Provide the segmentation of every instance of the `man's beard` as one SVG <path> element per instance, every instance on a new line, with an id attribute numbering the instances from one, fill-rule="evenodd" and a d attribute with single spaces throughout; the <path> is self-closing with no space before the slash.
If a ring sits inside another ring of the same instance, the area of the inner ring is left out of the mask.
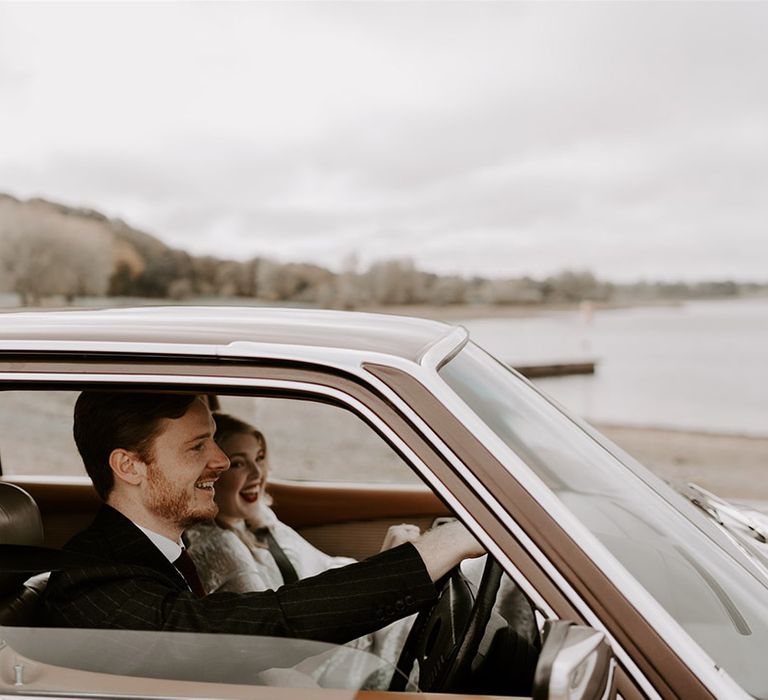
<path id="1" fill-rule="evenodd" d="M 212 502 L 206 506 L 195 506 L 193 496 L 167 479 L 163 472 L 152 463 L 147 463 L 147 471 L 149 487 L 146 506 L 151 512 L 167 521 L 185 529 L 198 522 L 212 519 L 218 511 L 216 504 Z"/>

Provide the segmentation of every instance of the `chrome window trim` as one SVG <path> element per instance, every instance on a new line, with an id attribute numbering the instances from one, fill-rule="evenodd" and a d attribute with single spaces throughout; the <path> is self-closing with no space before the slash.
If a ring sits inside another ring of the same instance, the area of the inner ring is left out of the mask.
<path id="1" fill-rule="evenodd" d="M 0 345 L 0 360 L 3 353 L 18 352 L 31 353 L 44 352 L 53 354 L 75 352 L 81 353 L 86 352 L 132 354 L 155 354 L 176 356 L 189 355 L 205 355 L 214 357 L 221 346 L 213 344 L 208 344 L 133 342 L 80 341 L 18 340 L 1 340 Z"/>
<path id="2" fill-rule="evenodd" d="M 109 355 L 123 357 L 125 362 L 135 362 L 143 356 L 161 356 L 171 358 L 180 364 L 194 358 L 203 358 L 212 362 L 224 360 L 269 360 L 307 364 L 317 364 L 353 373 L 366 378 L 370 375 L 360 369 L 363 362 L 379 362 L 385 364 L 403 363 L 407 366 L 414 366 L 412 361 L 384 352 L 373 352 L 342 348 L 288 344 L 262 343 L 251 341 L 234 341 L 226 345 L 87 341 L 18 341 L 0 340 L 0 362 L 4 360 L 3 353 L 28 354 L 30 362 L 45 359 L 45 354 L 56 355 L 56 361 L 61 361 L 61 355 L 73 354 L 73 361 L 82 362 L 82 353 L 95 356 L 104 355 L 107 362 L 112 359 Z"/>
<path id="3" fill-rule="evenodd" d="M 435 341 L 422 352 L 416 362 L 423 366 L 438 369 L 453 358 L 469 341 L 469 333 L 465 327 L 461 326 L 454 326 L 443 336 Z"/>
<path id="4" fill-rule="evenodd" d="M 249 360 L 260 359 L 290 361 L 307 364 L 314 363 L 359 374 L 361 363 L 373 357 L 375 361 L 390 363 L 396 359 L 409 362 L 388 353 L 376 353 L 352 349 L 321 346 L 311 346 L 286 344 L 282 345 L 271 343 L 258 343 L 250 341 L 235 341 L 227 345 L 216 347 L 216 359 L 238 359 Z"/>
<path id="5" fill-rule="evenodd" d="M 123 355 L 129 362 L 141 356 L 160 356 L 173 358 L 181 363 L 190 358 L 207 358 L 213 361 L 225 359 L 294 361 L 304 363 L 317 363 L 359 373 L 362 362 L 380 362 L 386 364 L 401 362 L 412 365 L 413 361 L 385 352 L 373 352 L 338 347 L 286 344 L 245 340 L 233 341 L 227 344 L 204 344 L 156 342 L 98 341 L 0 340 L 0 362 L 5 354 L 27 354 L 31 362 L 43 358 L 46 354 L 58 356 L 64 354 Z M 451 357 L 461 349 L 468 340 L 468 332 L 461 327 L 456 327 L 423 351 L 418 361 L 437 362 L 453 350 Z"/>
<path id="6" fill-rule="evenodd" d="M 438 374 L 431 375 L 424 373 L 420 380 L 483 444 L 500 462 L 508 467 L 514 465 L 514 477 L 538 503 L 558 520 L 568 532 L 577 534 L 574 541 L 600 569 L 614 581 L 618 581 L 623 595 L 653 626 L 697 677 L 715 694 L 722 693 L 724 697 L 741 697 L 747 700 L 751 698 L 703 649 L 614 556 L 558 498 L 523 460 L 487 426 Z M 589 607 L 556 570 L 555 574 L 566 587 L 561 589 L 592 625 L 608 634 L 615 652 L 617 648 L 626 653 L 595 616 Z M 638 675 L 635 680 L 641 678 L 647 682 L 640 670 L 631 662 Z M 560 407 L 556 406 L 567 420 L 569 415 Z M 536 553 L 546 561 L 546 557 L 536 548 Z M 628 473 L 641 481 L 629 468 Z M 547 571 L 554 570 L 550 563 Z"/>

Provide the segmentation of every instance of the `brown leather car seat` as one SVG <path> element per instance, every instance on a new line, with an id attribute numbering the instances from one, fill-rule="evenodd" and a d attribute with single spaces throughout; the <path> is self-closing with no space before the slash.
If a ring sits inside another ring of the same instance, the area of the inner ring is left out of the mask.
<path id="1" fill-rule="evenodd" d="M 43 546 L 43 527 L 39 510 L 33 498 L 24 490 L 14 485 L 0 482 L 0 544 Z M 0 625 L 25 626 L 33 626 L 40 597 L 47 580 L 47 575 L 37 576 L 27 581 L 29 575 L 4 571 L 0 561 Z"/>

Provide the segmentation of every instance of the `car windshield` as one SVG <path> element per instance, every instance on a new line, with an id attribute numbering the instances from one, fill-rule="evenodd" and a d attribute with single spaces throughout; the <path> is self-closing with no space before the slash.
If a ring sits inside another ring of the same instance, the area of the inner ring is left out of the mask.
<path id="1" fill-rule="evenodd" d="M 380 685 L 381 678 L 391 679 L 394 668 L 378 657 L 361 649 L 297 639 L 239 635 L 92 629 L 50 629 L 0 626 L 0 665 L 14 672 L 0 675 L 0 689 L 4 694 L 42 695 L 62 692 L 122 695 L 133 697 L 253 697 L 253 686 L 327 688 L 358 690 Z"/>
<path id="2" fill-rule="evenodd" d="M 556 495 L 683 627 L 715 661 L 755 697 L 768 699 L 768 665 L 763 662 L 768 642 L 768 582 L 726 535 L 704 517 L 698 510 L 637 464 L 626 465 L 517 375 L 471 343 L 440 370 L 440 375 L 463 401 L 553 490 Z"/>

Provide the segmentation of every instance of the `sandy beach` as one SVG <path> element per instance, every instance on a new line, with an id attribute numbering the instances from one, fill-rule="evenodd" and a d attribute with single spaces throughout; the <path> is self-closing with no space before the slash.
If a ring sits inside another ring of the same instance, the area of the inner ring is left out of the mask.
<path id="1" fill-rule="evenodd" d="M 491 304 L 460 304 L 443 306 L 422 304 L 359 307 L 356 311 L 425 318 L 459 325 L 464 321 L 482 319 L 527 318 L 565 312 L 579 312 L 582 306 L 579 302 L 561 303 L 512 304 L 495 305 Z M 608 309 L 618 309 L 644 307 L 676 307 L 681 305 L 681 301 L 654 300 L 640 302 L 589 302 L 587 307 L 591 312 Z"/>
<path id="2" fill-rule="evenodd" d="M 651 429 L 609 425 L 598 425 L 598 429 L 643 464 L 665 479 L 680 482 L 694 481 L 708 490 L 724 497 L 745 500 L 768 501 L 768 438 L 723 435 L 659 429 Z"/>

